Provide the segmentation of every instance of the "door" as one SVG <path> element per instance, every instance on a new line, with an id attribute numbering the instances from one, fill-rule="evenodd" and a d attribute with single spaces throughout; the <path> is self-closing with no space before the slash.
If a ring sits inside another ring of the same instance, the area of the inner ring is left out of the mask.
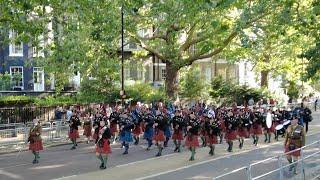
<path id="1" fill-rule="evenodd" d="M 33 73 L 34 87 L 34 91 L 44 91 L 44 71 L 42 67 L 34 67 L 33 69 Z"/>

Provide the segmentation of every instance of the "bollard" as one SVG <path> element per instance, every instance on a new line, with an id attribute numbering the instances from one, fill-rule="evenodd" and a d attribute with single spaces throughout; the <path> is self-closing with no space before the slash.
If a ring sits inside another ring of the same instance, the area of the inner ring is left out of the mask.
<path id="1" fill-rule="evenodd" d="M 281 154 L 278 158 L 278 162 L 279 168 L 280 178 L 278 179 L 283 180 L 283 172 L 282 161 L 282 157 Z"/>

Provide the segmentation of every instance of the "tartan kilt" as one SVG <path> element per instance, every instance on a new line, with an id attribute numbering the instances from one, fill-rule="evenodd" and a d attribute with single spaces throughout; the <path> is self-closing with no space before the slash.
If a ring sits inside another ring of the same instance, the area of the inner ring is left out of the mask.
<path id="1" fill-rule="evenodd" d="M 225 135 L 225 140 L 228 141 L 232 141 L 237 139 L 237 131 L 235 130 L 230 130 L 232 131 L 227 131 Z"/>
<path id="2" fill-rule="evenodd" d="M 297 157 L 301 156 L 301 150 L 297 150 L 297 151 L 292 152 L 287 155 L 289 155 Z M 289 152 L 289 145 L 286 145 L 285 148 L 285 153 Z"/>
<path id="3" fill-rule="evenodd" d="M 132 132 L 133 134 L 137 136 L 141 134 L 142 132 L 141 126 L 137 125 L 137 127 L 136 125 Z"/>
<path id="4" fill-rule="evenodd" d="M 80 138 L 78 130 L 72 130 L 72 132 L 69 132 L 69 138 L 71 139 L 75 139 Z"/>
<path id="5" fill-rule="evenodd" d="M 109 142 L 109 140 L 105 139 L 104 138 L 104 143 L 102 148 L 97 145 L 96 146 L 96 150 L 95 148 L 96 153 L 106 154 L 110 154 L 111 152 L 111 148 Z"/>
<path id="6" fill-rule="evenodd" d="M 87 137 L 93 136 L 92 135 L 92 128 L 89 126 L 85 126 L 84 129 L 83 135 Z"/>
<path id="7" fill-rule="evenodd" d="M 248 138 L 249 137 L 249 133 L 246 127 L 242 128 L 239 128 L 238 131 L 238 136 L 242 138 Z"/>
<path id="8" fill-rule="evenodd" d="M 42 140 L 36 140 L 38 141 L 34 141 L 34 142 L 29 144 L 29 150 L 34 151 L 38 151 L 43 150 L 43 145 Z"/>
<path id="9" fill-rule="evenodd" d="M 181 140 L 179 141 L 183 140 L 183 135 L 182 130 L 174 130 L 174 132 L 172 136 L 172 139 L 175 140 Z"/>
<path id="10" fill-rule="evenodd" d="M 119 132 L 117 125 L 118 124 L 112 123 L 110 125 L 110 132 L 113 136 L 115 132 Z"/>
<path id="11" fill-rule="evenodd" d="M 153 141 L 154 140 L 157 142 L 161 141 L 165 141 L 165 137 L 164 132 L 165 131 L 159 130 L 157 134 L 156 132 L 153 137 Z"/>
<path id="12" fill-rule="evenodd" d="M 185 139 L 185 146 L 189 148 L 190 147 L 197 147 L 201 146 L 199 144 L 198 137 L 197 135 L 193 135 L 192 134 L 191 139 L 188 135 Z"/>
<path id="13" fill-rule="evenodd" d="M 206 139 L 206 143 L 211 145 L 214 144 L 218 144 L 218 141 L 217 136 L 213 135 L 214 136 L 208 136 L 207 134 Z"/>
<path id="14" fill-rule="evenodd" d="M 250 132 L 250 134 L 258 135 L 262 135 L 262 128 L 260 125 L 256 128 L 251 127 Z"/>

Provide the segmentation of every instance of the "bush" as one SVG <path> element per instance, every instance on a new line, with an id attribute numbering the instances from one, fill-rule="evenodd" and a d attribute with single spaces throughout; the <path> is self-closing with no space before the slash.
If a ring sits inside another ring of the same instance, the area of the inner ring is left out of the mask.
<path id="1" fill-rule="evenodd" d="M 0 90 L 4 91 L 12 89 L 11 88 L 11 78 L 10 74 L 6 72 L 7 73 L 1 74 L 0 72 Z"/>
<path id="2" fill-rule="evenodd" d="M 231 104 L 235 102 L 238 104 L 244 104 L 244 102 L 248 102 L 251 98 L 256 102 L 263 98 L 264 97 L 270 96 L 268 92 L 266 90 L 260 89 L 251 88 L 247 86 L 241 86 L 236 84 L 231 81 L 229 81 L 223 80 L 221 76 L 218 76 L 212 80 L 211 87 L 210 96 L 216 100 L 216 101 L 224 103 Z"/>
<path id="3" fill-rule="evenodd" d="M 13 106 L 21 106 L 28 105 L 34 103 L 36 98 L 35 97 L 25 96 L 1 96 L 0 99 L 0 107 Z"/>

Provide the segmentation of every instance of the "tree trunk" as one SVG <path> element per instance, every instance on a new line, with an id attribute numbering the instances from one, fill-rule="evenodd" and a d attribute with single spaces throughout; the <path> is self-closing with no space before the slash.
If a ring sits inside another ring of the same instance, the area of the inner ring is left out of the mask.
<path id="1" fill-rule="evenodd" d="M 171 100 L 173 100 L 175 98 L 175 94 L 177 87 L 177 81 L 178 69 L 174 67 L 171 63 L 166 63 L 166 79 L 165 81 L 166 93 Z"/>
<path id="2" fill-rule="evenodd" d="M 269 71 L 261 71 L 261 88 L 268 88 L 268 77 Z"/>

